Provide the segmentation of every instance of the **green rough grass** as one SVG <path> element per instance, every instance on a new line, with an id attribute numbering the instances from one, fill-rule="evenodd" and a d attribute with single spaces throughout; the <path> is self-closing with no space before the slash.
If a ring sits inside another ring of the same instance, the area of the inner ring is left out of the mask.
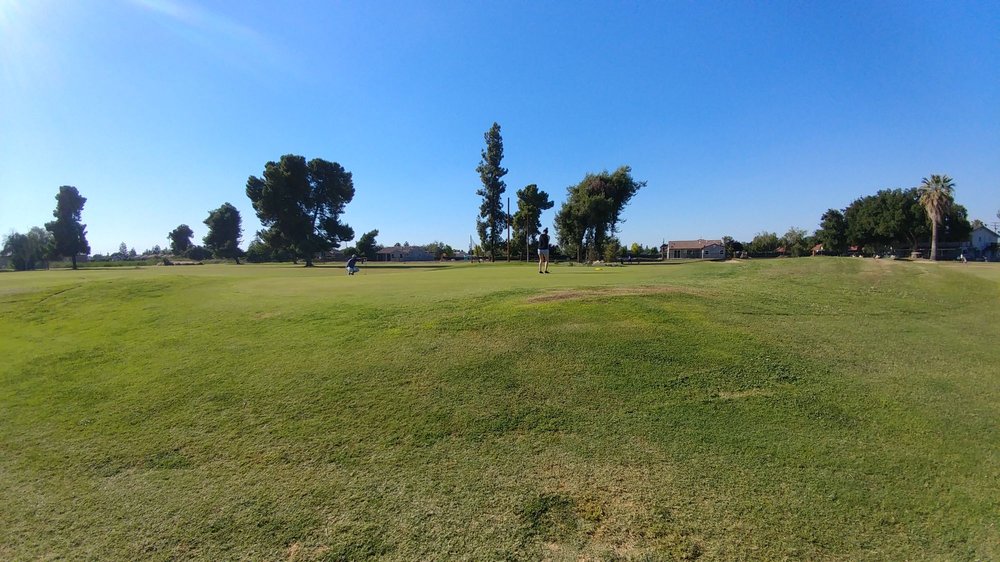
<path id="1" fill-rule="evenodd" d="M 1000 559 L 1000 371 L 996 338 L 1000 324 L 1000 268 L 991 266 L 812 258 L 808 259 L 604 268 L 558 266 L 546 277 L 525 266 L 369 267 L 353 278 L 338 268 L 251 265 L 35 272 L 0 276 L 0 559 L 365 559 L 928 559 L 971 560 Z"/>

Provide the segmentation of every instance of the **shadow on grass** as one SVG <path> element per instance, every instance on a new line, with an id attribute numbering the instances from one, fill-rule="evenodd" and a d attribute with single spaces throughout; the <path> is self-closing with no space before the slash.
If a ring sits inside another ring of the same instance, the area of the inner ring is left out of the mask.
<path id="1" fill-rule="evenodd" d="M 423 264 L 417 265 L 403 264 L 383 265 L 375 263 L 376 264 L 365 264 L 358 266 L 363 268 L 380 269 L 441 269 L 448 268 L 448 265 L 440 264 Z M 318 269 L 346 269 L 346 264 L 315 264 L 311 267 Z M 287 267 L 294 267 L 303 268 L 303 265 L 296 266 L 290 265 Z"/>

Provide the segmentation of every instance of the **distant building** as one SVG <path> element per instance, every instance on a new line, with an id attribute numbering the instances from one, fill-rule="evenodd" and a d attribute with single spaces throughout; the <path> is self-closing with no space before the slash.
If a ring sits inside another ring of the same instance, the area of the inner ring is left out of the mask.
<path id="1" fill-rule="evenodd" d="M 342 261 L 346 259 L 346 255 L 344 253 L 341 249 L 333 249 L 315 254 L 314 259 L 318 260 L 329 261 Z"/>
<path id="2" fill-rule="evenodd" d="M 713 240 L 697 239 L 699 240 L 677 241 L 669 241 L 666 245 L 666 252 L 663 256 L 667 259 L 725 259 L 725 246 L 721 240 Z"/>
<path id="3" fill-rule="evenodd" d="M 979 226 L 970 233 L 970 243 L 974 256 L 969 257 L 985 257 L 989 259 L 997 259 L 997 245 L 1000 244 L 1000 235 L 985 226 Z"/>
<path id="4" fill-rule="evenodd" d="M 377 261 L 392 261 L 396 262 L 417 261 L 434 261 L 434 256 L 423 248 L 416 246 L 398 246 L 388 247 L 378 251 Z"/>

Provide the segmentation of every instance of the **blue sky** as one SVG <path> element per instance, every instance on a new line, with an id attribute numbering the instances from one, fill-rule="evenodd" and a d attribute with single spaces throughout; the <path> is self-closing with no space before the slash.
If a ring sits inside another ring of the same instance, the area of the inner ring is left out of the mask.
<path id="1" fill-rule="evenodd" d="M 377 227 L 380 243 L 443 241 L 464 249 L 475 229 L 477 173 L 484 133 L 495 120 L 503 126 L 507 192 L 515 205 L 515 190 L 534 182 L 560 205 L 567 189 L 586 174 L 629 164 L 636 178 L 649 182 L 626 210 L 620 236 L 625 243 L 730 236 L 747 241 L 759 230 L 815 229 L 822 213 L 882 188 L 914 186 L 926 175 L 945 172 L 957 181 L 957 198 L 975 218 L 995 222 L 1000 197 L 1000 2 L 945 2 L 271 2 L 160 0 L 0 0 L 0 235 L 50 221 L 59 185 L 75 185 L 88 200 L 83 214 L 94 253 L 114 251 L 122 241 L 138 250 L 167 245 L 166 234 L 182 222 L 191 226 L 200 242 L 207 213 L 228 200 L 242 211 L 246 243 L 260 226 L 244 191 L 246 179 L 287 152 L 336 161 L 353 173 L 357 194 L 343 216 L 358 234 Z M 542 217 L 550 225 L 555 208 Z"/>

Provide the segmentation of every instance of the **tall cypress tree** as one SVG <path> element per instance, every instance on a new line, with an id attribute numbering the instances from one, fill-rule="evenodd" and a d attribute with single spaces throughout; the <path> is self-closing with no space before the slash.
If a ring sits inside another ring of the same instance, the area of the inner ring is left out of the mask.
<path id="1" fill-rule="evenodd" d="M 90 247 L 86 239 L 86 225 L 80 223 L 82 210 L 87 199 L 81 196 L 75 186 L 61 186 L 56 196 L 57 206 L 53 213 L 56 220 L 46 223 L 45 228 L 52 233 L 54 246 L 51 252 L 58 256 L 70 256 L 72 260 L 72 268 L 77 270 L 77 263 L 76 258 L 78 254 L 89 254 Z"/>
<path id="2" fill-rule="evenodd" d="M 501 197 L 505 190 L 505 184 L 501 179 L 508 171 L 501 166 L 503 155 L 503 142 L 500 132 L 500 125 L 494 122 L 492 126 L 484 135 L 486 147 L 481 153 L 482 160 L 476 169 L 480 176 L 483 187 L 476 192 L 483 200 L 477 220 L 477 229 L 483 249 L 489 253 L 492 262 L 495 258 L 496 248 L 502 243 L 502 233 L 506 226 L 509 219 L 503 209 Z"/>

